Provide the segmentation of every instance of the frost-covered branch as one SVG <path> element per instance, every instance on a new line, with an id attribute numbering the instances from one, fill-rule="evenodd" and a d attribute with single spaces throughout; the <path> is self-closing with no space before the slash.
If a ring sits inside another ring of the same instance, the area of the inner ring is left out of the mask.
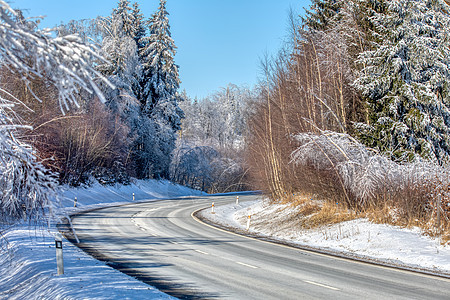
<path id="1" fill-rule="evenodd" d="M 424 161 L 417 161 L 413 163 L 398 164 L 386 157 L 364 146 L 348 135 L 324 130 L 321 134 L 305 133 L 298 134 L 293 138 L 301 145 L 292 153 L 291 162 L 302 168 L 312 168 L 317 172 L 330 174 L 329 180 L 342 183 L 345 195 L 351 195 L 352 199 L 347 199 L 349 206 L 362 207 L 367 204 L 375 206 L 377 201 L 386 196 L 393 198 L 412 187 L 417 188 L 424 187 L 437 178 L 445 178 L 446 170 L 435 165 Z M 426 199 L 422 199 L 422 207 L 427 204 Z"/>
<path id="2" fill-rule="evenodd" d="M 44 213 L 50 211 L 52 204 L 50 200 L 56 187 L 56 177 L 51 174 L 44 166 L 36 161 L 30 146 L 15 138 L 14 133 L 19 129 L 26 129 L 28 126 L 17 124 L 17 119 L 13 110 L 14 105 L 20 104 L 14 98 L 10 99 L 4 99 L 10 94 L 5 91 L 0 89 L 0 198 L 0 223 L 5 224 L 9 224 L 19 219 L 23 218 L 30 221 L 39 219 Z"/>
<path id="3" fill-rule="evenodd" d="M 33 24 L 24 20 L 20 13 L 14 11 L 5 1 L 0 0 L 0 59 L 3 66 L 22 76 L 22 80 L 28 85 L 28 80 L 33 77 L 42 78 L 52 84 L 58 92 L 59 104 L 63 113 L 73 106 L 78 106 L 75 94 L 83 90 L 96 94 L 100 100 L 106 101 L 96 83 L 101 82 L 111 85 L 105 78 L 95 70 L 95 62 L 104 60 L 97 54 L 95 49 L 82 43 L 79 37 L 71 35 L 53 38 L 50 30 L 37 30 Z M 51 214 L 52 200 L 57 184 L 56 177 L 41 164 L 37 161 L 31 146 L 16 138 L 17 130 L 29 128 L 20 122 L 15 113 L 14 108 L 23 104 L 8 91 L 0 86 L 0 225 L 13 224 L 22 218 L 29 221 L 37 221 L 46 213 Z M 37 96 L 30 91 L 38 101 Z"/>
<path id="4" fill-rule="evenodd" d="M 103 61 L 103 58 L 98 55 L 95 49 L 84 44 L 78 36 L 70 35 L 53 38 L 49 29 L 41 30 L 34 30 L 27 21 L 17 22 L 16 19 L 20 17 L 6 2 L 0 0 L 0 55 L 7 66 L 22 74 L 24 78 L 31 76 L 45 77 L 55 86 L 58 92 L 61 110 L 66 111 L 72 106 L 79 106 L 74 95 L 82 89 L 95 94 L 103 101 L 105 100 L 95 81 L 100 80 L 109 84 L 106 78 L 95 70 L 94 61 Z"/>

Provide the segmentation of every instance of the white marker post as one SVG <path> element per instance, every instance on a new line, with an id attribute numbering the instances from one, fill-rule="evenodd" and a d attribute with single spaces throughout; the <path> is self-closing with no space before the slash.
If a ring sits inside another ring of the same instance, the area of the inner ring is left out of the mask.
<path id="1" fill-rule="evenodd" d="M 215 214 L 214 207 L 214 202 L 212 202 L 211 213 L 211 214 Z"/>
<path id="2" fill-rule="evenodd" d="M 132 196 L 133 201 L 135 201 L 135 193 L 133 193 Z"/>
<path id="3" fill-rule="evenodd" d="M 77 207 L 77 197 L 75 197 L 74 202 L 74 207 Z"/>
<path id="4" fill-rule="evenodd" d="M 437 231 L 440 235 L 440 217 L 441 201 L 441 195 L 439 194 L 437 198 L 437 205 L 436 203 L 437 211 L 437 218 L 436 223 Z"/>
<path id="5" fill-rule="evenodd" d="M 236 205 L 239 205 L 239 196 L 237 196 L 236 201 Z"/>
<path id="6" fill-rule="evenodd" d="M 249 230 L 250 226 L 250 222 L 251 216 L 249 213 L 247 221 L 247 225 L 246 229 Z"/>
<path id="7" fill-rule="evenodd" d="M 27 218 L 27 209 L 25 204 L 22 204 L 23 218 L 25 222 Z"/>
<path id="8" fill-rule="evenodd" d="M 56 254 L 57 268 L 57 275 L 63 275 L 64 273 L 63 253 L 62 244 L 62 237 L 60 233 L 57 233 L 55 237 Z"/>

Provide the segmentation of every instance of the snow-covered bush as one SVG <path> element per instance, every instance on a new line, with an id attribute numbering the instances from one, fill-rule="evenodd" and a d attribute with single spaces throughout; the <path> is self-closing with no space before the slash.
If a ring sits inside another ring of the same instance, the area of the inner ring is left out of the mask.
<path id="1" fill-rule="evenodd" d="M 403 164 L 399 164 L 363 145 L 348 135 L 329 131 L 324 131 L 319 134 L 303 133 L 294 136 L 295 141 L 299 143 L 299 147 L 292 153 L 292 163 L 296 165 L 301 176 L 315 178 L 315 182 L 303 181 L 302 189 L 323 199 L 344 203 L 351 208 L 362 210 L 372 207 L 381 207 L 388 206 L 397 208 L 402 216 L 409 218 L 418 218 L 428 216 L 434 212 L 429 208 L 434 205 L 437 194 L 441 194 L 444 204 L 449 197 L 450 173 L 448 169 L 426 161 L 407 162 Z"/>

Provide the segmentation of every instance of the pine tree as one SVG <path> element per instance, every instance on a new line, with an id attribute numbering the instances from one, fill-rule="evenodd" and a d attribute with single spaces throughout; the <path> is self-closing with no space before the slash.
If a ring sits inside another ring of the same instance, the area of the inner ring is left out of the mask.
<path id="1" fill-rule="evenodd" d="M 108 60 L 108 63 L 101 64 L 97 67 L 104 75 L 109 76 L 116 86 L 127 91 L 130 95 L 135 96 L 134 93 L 138 84 L 139 78 L 141 73 L 135 38 L 134 16 L 130 13 L 129 0 L 121 0 L 118 4 L 118 8 L 114 9 L 111 16 L 103 19 L 102 25 L 104 32 L 104 38 L 102 42 L 102 48 L 104 55 Z"/>
<path id="2" fill-rule="evenodd" d="M 178 72 L 178 67 L 173 60 L 176 53 L 176 47 L 171 37 L 168 13 L 165 7 L 167 1 L 161 0 L 159 9 L 152 17 L 149 22 L 150 35 L 143 39 L 147 46 L 142 50 L 144 74 L 152 78 L 144 89 L 151 91 L 152 96 L 152 101 L 147 103 L 146 110 L 154 114 L 158 113 L 164 119 L 169 122 L 171 126 L 174 130 L 178 130 L 182 113 L 179 109 L 177 103 L 179 97 L 178 90 L 180 83 Z"/>
<path id="3" fill-rule="evenodd" d="M 137 54 L 141 68 L 142 69 L 143 58 L 141 55 L 142 50 L 145 46 L 144 38 L 146 34 L 146 30 L 145 26 L 144 17 L 139 7 L 138 3 L 134 2 L 133 5 L 132 15 L 134 20 L 133 28 L 134 36 L 133 36 L 136 46 Z M 143 88 L 147 79 L 144 77 L 142 71 L 136 74 L 135 82 L 133 86 L 132 86 L 134 94 L 141 104 L 142 107 L 145 103 L 145 98 L 149 97 L 149 95 L 144 95 Z"/>
<path id="4" fill-rule="evenodd" d="M 112 18 L 116 20 L 121 28 L 123 34 L 130 37 L 134 39 L 136 36 L 135 15 L 131 11 L 130 4 L 129 0 L 120 0 L 117 8 L 113 9 Z"/>
<path id="5" fill-rule="evenodd" d="M 335 15 L 337 15 L 342 4 L 340 0 L 311 0 L 312 4 L 311 4 L 309 9 L 305 9 L 305 13 L 306 17 L 302 17 L 303 22 L 310 30 L 314 30 L 323 31 L 327 29 L 331 20 L 332 20 Z"/>
<path id="6" fill-rule="evenodd" d="M 174 56 L 176 52 L 176 47 L 171 36 L 168 15 L 166 8 L 166 0 L 161 0 L 160 5 L 158 10 L 148 22 L 150 35 L 141 39 L 144 46 L 140 53 L 142 60 L 143 74 L 146 79 L 142 92 L 144 108 L 144 112 L 150 116 L 158 126 L 157 133 L 160 138 L 159 149 L 164 155 L 162 156 L 169 158 L 175 146 L 176 132 L 181 129 L 181 120 L 184 114 L 177 104 L 181 99 L 178 90 L 180 83 L 178 72 L 178 67 L 174 61 Z M 163 165 L 158 168 L 161 176 L 167 177 L 170 159 L 166 161 L 159 161 Z"/>
<path id="7" fill-rule="evenodd" d="M 141 11 L 137 2 L 135 2 L 134 4 L 133 2 L 133 7 L 132 14 L 134 22 L 134 30 L 133 28 L 134 35 L 134 39 L 136 43 L 139 54 L 142 48 L 144 48 L 143 38 L 145 37 L 146 33 L 145 23 L 144 20 L 144 16 Z"/>
<path id="8" fill-rule="evenodd" d="M 449 7 L 443 0 L 392 0 L 388 4 L 386 13 L 377 13 L 373 19 L 378 40 L 375 50 L 364 52 L 360 57 L 360 62 L 366 66 L 355 83 L 368 100 L 371 113 L 370 124 L 359 124 L 360 138 L 366 145 L 388 152 L 395 158 L 412 160 L 419 156 L 442 163 L 447 162 L 450 152 L 450 35 L 448 30 L 450 26 Z"/>

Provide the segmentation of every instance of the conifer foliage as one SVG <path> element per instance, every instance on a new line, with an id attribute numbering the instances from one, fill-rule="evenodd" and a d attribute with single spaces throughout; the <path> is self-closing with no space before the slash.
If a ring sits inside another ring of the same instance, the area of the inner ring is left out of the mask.
<path id="1" fill-rule="evenodd" d="M 304 25 L 305 25 L 311 30 L 318 30 L 322 31 L 328 28 L 329 24 L 333 19 L 333 17 L 337 15 L 341 6 L 341 1 L 337 0 L 311 0 L 312 4 L 310 5 L 310 9 L 306 9 L 306 17 L 303 18 Z"/>
<path id="2" fill-rule="evenodd" d="M 109 58 L 110 64 L 100 66 L 100 70 L 106 75 L 110 76 L 118 89 L 110 90 L 109 105 L 130 126 L 131 154 L 132 163 L 136 171 L 133 175 L 139 178 L 158 177 L 168 177 L 168 173 L 172 152 L 175 147 L 176 133 L 180 128 L 183 113 L 178 104 L 182 100 L 178 92 L 180 83 L 177 66 L 173 60 L 177 49 L 171 36 L 166 1 L 162 0 L 158 9 L 146 22 L 136 2 L 131 8 L 129 0 L 120 0 L 117 8 L 113 10 L 112 15 L 104 20 L 105 36 L 102 45 L 106 57 Z"/>
<path id="3" fill-rule="evenodd" d="M 389 153 L 395 158 L 411 160 L 418 156 L 441 163 L 448 162 L 450 153 L 450 85 L 450 23 L 449 6 L 441 0 L 417 0 L 399 1 L 388 2 L 386 12 L 375 14 L 373 21 L 375 27 L 374 32 L 379 38 L 374 50 L 366 51 L 360 55 L 360 62 L 364 65 L 356 84 L 368 100 L 370 107 L 370 124 L 358 124 L 362 133 L 361 138 L 367 145 Z"/>

